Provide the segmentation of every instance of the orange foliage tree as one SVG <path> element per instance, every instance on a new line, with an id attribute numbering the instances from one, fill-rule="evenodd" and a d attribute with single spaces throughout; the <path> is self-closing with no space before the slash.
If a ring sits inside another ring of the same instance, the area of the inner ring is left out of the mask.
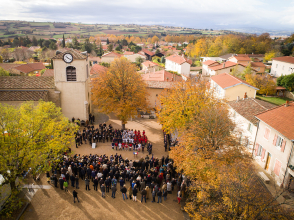
<path id="1" fill-rule="evenodd" d="M 136 66 L 126 59 L 126 58 L 122 57 L 114 60 L 107 71 L 101 71 L 100 75 L 92 81 L 92 94 L 93 104 L 97 105 L 101 111 L 107 114 L 113 112 L 121 120 L 122 124 L 122 128 L 124 129 L 128 119 L 131 117 L 136 115 L 139 109 L 146 110 L 148 105 L 146 85 L 141 76 L 136 70 Z"/>
<path id="2" fill-rule="evenodd" d="M 248 74 L 245 75 L 246 82 L 258 88 L 257 94 L 264 95 L 274 95 L 276 92 L 276 83 L 270 76 L 266 75 Z"/>
<path id="3" fill-rule="evenodd" d="M 293 212 L 285 212 L 275 200 L 283 194 L 280 194 L 276 197 L 272 197 L 259 181 L 256 175 L 250 154 L 247 154 L 243 146 L 240 146 L 234 123 L 229 117 L 228 107 L 225 102 L 214 97 L 213 92 L 206 83 L 188 80 L 187 82 L 180 82 L 176 84 L 170 89 L 160 95 L 161 109 L 158 109 L 158 117 L 161 124 L 163 124 L 163 129 L 168 132 L 178 131 L 179 144 L 171 149 L 170 156 L 173 160 L 178 172 L 183 174 L 189 179 L 190 183 L 188 189 L 189 193 L 183 193 L 186 202 L 185 209 L 193 219 L 286 219 L 293 216 Z"/>

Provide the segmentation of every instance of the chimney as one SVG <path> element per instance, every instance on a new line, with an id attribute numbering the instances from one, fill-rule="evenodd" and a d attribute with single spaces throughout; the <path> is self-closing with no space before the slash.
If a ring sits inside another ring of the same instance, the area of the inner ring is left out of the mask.
<path id="1" fill-rule="evenodd" d="M 241 100 L 240 99 L 239 95 L 238 97 L 237 95 L 237 101 Z"/>
<path id="2" fill-rule="evenodd" d="M 223 68 L 225 68 L 225 61 L 223 64 Z"/>
<path id="3" fill-rule="evenodd" d="M 286 107 L 290 106 L 289 105 L 289 100 L 287 100 L 285 106 Z"/>
<path id="4" fill-rule="evenodd" d="M 245 100 L 247 97 L 247 92 L 245 92 L 244 97 Z"/>

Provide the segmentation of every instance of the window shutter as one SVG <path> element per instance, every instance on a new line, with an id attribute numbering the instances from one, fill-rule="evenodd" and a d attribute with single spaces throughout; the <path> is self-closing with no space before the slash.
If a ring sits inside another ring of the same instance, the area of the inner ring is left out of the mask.
<path id="1" fill-rule="evenodd" d="M 269 138 L 270 130 L 267 128 L 266 127 L 264 136 L 268 141 Z"/>
<path id="2" fill-rule="evenodd" d="M 261 160 L 263 160 L 265 153 L 266 150 L 263 148 L 261 158 Z"/>
<path id="3" fill-rule="evenodd" d="M 286 143 L 286 140 L 283 140 L 281 148 L 281 152 L 284 152 Z"/>
<path id="4" fill-rule="evenodd" d="M 278 176 L 279 176 L 279 174 L 281 166 L 281 162 L 277 160 L 276 161 L 274 169 L 274 173 Z"/>
<path id="5" fill-rule="evenodd" d="M 256 143 L 255 152 L 255 156 L 257 156 L 259 145 L 260 144 Z"/>
<path id="6" fill-rule="evenodd" d="M 273 141 L 273 144 L 275 147 L 277 139 L 277 136 L 276 133 Z"/>

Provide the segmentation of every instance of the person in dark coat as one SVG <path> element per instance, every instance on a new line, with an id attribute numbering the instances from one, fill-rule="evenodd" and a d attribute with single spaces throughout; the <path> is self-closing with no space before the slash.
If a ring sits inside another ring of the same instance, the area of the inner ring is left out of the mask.
<path id="1" fill-rule="evenodd" d="M 142 197 L 141 198 L 141 204 L 144 198 L 145 202 L 146 204 L 146 198 L 147 192 L 145 188 L 143 188 L 143 190 L 141 192 Z"/>
<path id="2" fill-rule="evenodd" d="M 105 181 L 106 188 L 106 192 L 110 192 L 109 191 L 111 183 L 111 180 L 109 176 Z"/>
<path id="3" fill-rule="evenodd" d="M 112 185 L 111 189 L 112 191 L 112 198 L 115 198 L 115 194 L 117 190 L 116 185 Z"/>
<path id="4" fill-rule="evenodd" d="M 90 181 L 86 176 L 85 180 L 86 190 L 88 190 L 86 189 L 90 190 L 89 187 Z"/>
<path id="5" fill-rule="evenodd" d="M 74 202 L 75 204 L 75 198 L 77 198 L 78 203 L 79 201 L 77 194 L 79 194 L 74 190 L 73 189 L 73 194 Z"/>
<path id="6" fill-rule="evenodd" d="M 63 185 L 64 181 L 62 177 L 60 177 L 59 180 L 60 189 L 63 190 Z"/>
<path id="7" fill-rule="evenodd" d="M 54 187 L 55 186 L 57 189 L 57 182 L 58 182 L 56 174 L 53 176 Z"/>
<path id="8" fill-rule="evenodd" d="M 133 201 L 137 202 L 136 201 L 137 193 L 138 192 L 136 184 L 133 189 Z"/>
<path id="9" fill-rule="evenodd" d="M 102 184 L 100 190 L 101 188 L 102 196 L 104 199 L 105 197 L 105 186 L 106 185 Z"/>
<path id="10" fill-rule="evenodd" d="M 156 203 L 159 203 L 159 200 L 161 204 L 162 202 L 162 193 L 160 189 L 159 190 L 157 193 L 158 198 L 158 202 Z"/>
<path id="11" fill-rule="evenodd" d="M 98 191 L 97 190 L 98 186 L 98 179 L 99 178 L 95 177 L 94 182 L 94 190 Z"/>
<path id="12" fill-rule="evenodd" d="M 76 185 L 76 189 L 79 189 L 79 178 L 76 174 L 75 181 Z"/>
<path id="13" fill-rule="evenodd" d="M 127 193 L 126 185 L 123 185 L 122 189 L 121 187 L 122 197 L 123 195 L 123 200 L 125 200 L 124 196 L 125 197 L 126 197 L 127 200 L 128 198 L 126 193 Z"/>
<path id="14" fill-rule="evenodd" d="M 73 173 L 70 177 L 71 182 L 71 186 L 74 187 L 75 187 L 75 177 Z"/>

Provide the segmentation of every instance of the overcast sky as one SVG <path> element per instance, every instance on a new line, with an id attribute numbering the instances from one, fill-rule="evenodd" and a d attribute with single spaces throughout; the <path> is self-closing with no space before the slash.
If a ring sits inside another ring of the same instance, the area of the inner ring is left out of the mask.
<path id="1" fill-rule="evenodd" d="M 225 29 L 243 27 L 256 27 L 271 30 L 275 29 L 294 30 L 294 0 L 46 0 L 0 0 L 0 20 L 16 20 L 39 21 L 51 21 L 93 23 L 124 24 L 130 23 L 143 24 L 155 24 L 187 27 L 196 28 L 216 28 Z"/>

